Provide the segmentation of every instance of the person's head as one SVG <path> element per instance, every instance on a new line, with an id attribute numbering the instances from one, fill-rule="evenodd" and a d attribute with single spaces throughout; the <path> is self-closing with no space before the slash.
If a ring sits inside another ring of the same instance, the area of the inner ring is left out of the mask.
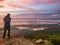
<path id="1" fill-rule="evenodd" d="M 8 16 L 10 16 L 9 12 L 7 15 Z"/>

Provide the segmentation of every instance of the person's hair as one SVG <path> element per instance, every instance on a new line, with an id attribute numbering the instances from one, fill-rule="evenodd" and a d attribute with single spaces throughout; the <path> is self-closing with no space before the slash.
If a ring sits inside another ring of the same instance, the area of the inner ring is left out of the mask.
<path id="1" fill-rule="evenodd" d="M 8 16 L 10 16 L 9 12 L 7 15 Z"/>

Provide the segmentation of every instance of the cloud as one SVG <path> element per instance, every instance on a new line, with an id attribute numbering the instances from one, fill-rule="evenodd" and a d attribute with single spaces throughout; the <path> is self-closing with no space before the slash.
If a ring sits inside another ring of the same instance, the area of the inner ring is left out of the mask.
<path id="1" fill-rule="evenodd" d="M 40 0 L 41 3 L 44 3 L 49 4 L 59 2 L 56 0 Z"/>
<path id="2" fill-rule="evenodd" d="M 13 18 L 35 18 L 35 16 L 33 15 L 20 15 L 16 16 L 13 16 Z"/>
<path id="3" fill-rule="evenodd" d="M 0 8 L 4 8 L 4 6 L 0 5 Z"/>
<path id="4" fill-rule="evenodd" d="M 20 0 L 20 3 L 25 4 L 49 4 L 58 3 L 60 1 L 56 0 Z"/>
<path id="5" fill-rule="evenodd" d="M 0 0 L 0 2 L 1 2 L 5 0 Z"/>
<path id="6" fill-rule="evenodd" d="M 55 8 L 54 10 L 56 11 L 60 11 L 60 8 Z"/>
<path id="7" fill-rule="evenodd" d="M 54 14 L 49 17 L 51 18 L 60 18 L 60 14 Z"/>
<path id="8" fill-rule="evenodd" d="M 12 3 L 10 2 L 16 3 L 18 5 L 38 5 L 43 4 L 44 5 L 53 4 L 60 3 L 60 1 L 56 0 L 13 0 L 9 1 L 11 5 Z M 8 1 L 7 0 L 7 2 L 8 2 Z"/>
<path id="9" fill-rule="evenodd" d="M 7 0 L 9 1 L 5 0 L 3 0 L 5 1 L 0 3 L 0 4 L 4 4 L 5 5 L 0 5 L 0 8 L 4 8 L 5 7 L 10 8 L 8 7 L 15 8 L 26 9 L 27 11 L 36 12 L 50 12 L 48 11 L 52 12 L 49 10 L 55 11 L 59 11 L 60 8 L 57 7 L 59 7 L 59 3 L 60 1 L 58 0 Z M 48 4 L 48 5 L 47 6 L 47 4 Z M 57 9 L 56 10 L 56 8 L 57 8 Z"/>
<path id="10" fill-rule="evenodd" d="M 28 4 L 32 3 L 32 0 L 21 0 L 20 3 L 24 4 Z"/>

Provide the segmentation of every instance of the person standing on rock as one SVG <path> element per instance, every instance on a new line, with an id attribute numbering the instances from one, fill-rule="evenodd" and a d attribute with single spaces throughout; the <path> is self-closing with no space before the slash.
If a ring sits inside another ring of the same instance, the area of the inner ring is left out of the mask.
<path id="1" fill-rule="evenodd" d="M 6 33 L 8 30 L 8 37 L 10 40 L 10 26 L 11 18 L 9 13 L 8 12 L 7 16 L 5 16 L 3 20 L 4 22 L 4 30 L 3 39 L 5 39 Z"/>

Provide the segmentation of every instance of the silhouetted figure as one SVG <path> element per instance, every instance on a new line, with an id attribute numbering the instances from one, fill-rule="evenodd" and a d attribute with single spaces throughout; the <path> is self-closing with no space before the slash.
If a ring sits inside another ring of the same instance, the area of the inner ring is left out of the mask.
<path id="1" fill-rule="evenodd" d="M 10 24 L 11 20 L 10 15 L 8 12 L 7 16 L 5 16 L 3 20 L 4 22 L 4 31 L 3 38 L 5 38 L 6 32 L 7 30 L 8 32 L 8 37 L 10 40 Z"/>

